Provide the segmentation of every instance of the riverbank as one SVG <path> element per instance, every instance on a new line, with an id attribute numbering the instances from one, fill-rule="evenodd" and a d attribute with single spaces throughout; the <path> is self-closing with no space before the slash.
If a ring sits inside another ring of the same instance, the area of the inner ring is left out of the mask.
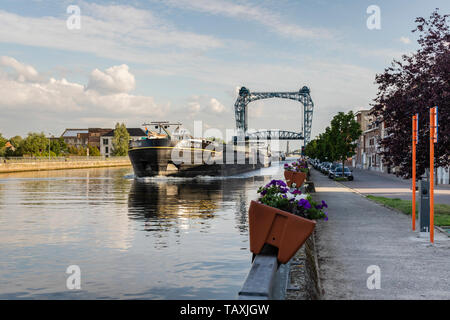
<path id="1" fill-rule="evenodd" d="M 33 158 L 25 159 L 3 159 L 0 163 L 0 173 L 26 172 L 27 171 L 38 171 L 59 170 L 74 169 L 97 168 L 108 167 L 131 166 L 131 163 L 128 157 L 112 157 L 108 158 L 100 157 L 78 157 L 76 158 L 71 158 L 31 159 Z"/>

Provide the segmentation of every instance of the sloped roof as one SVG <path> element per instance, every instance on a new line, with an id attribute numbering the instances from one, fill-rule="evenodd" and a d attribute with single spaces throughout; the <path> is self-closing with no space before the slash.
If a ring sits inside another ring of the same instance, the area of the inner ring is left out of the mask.
<path id="1" fill-rule="evenodd" d="M 140 128 L 127 128 L 127 130 L 130 136 L 133 137 L 138 137 L 147 136 L 145 132 Z M 106 136 L 106 137 L 110 136 L 114 136 L 114 131 L 116 130 L 111 130 L 111 131 L 101 136 Z"/>
<path id="2" fill-rule="evenodd" d="M 77 137 L 78 134 L 84 133 L 88 133 L 88 129 L 66 129 L 61 136 L 64 137 Z"/>

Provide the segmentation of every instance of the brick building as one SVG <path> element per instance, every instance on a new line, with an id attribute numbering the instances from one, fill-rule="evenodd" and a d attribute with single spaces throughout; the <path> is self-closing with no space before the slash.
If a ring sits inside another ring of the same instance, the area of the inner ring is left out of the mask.
<path id="1" fill-rule="evenodd" d="M 89 145 L 100 149 L 100 137 L 105 134 L 111 131 L 113 129 L 93 128 L 89 128 L 87 129 L 66 129 L 61 136 L 65 142 L 68 146 L 85 147 Z"/>

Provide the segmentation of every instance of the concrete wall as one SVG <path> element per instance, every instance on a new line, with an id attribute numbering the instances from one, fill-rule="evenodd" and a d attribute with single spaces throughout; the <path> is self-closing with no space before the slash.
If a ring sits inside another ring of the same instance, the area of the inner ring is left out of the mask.
<path id="1" fill-rule="evenodd" d="M 22 162 L 18 161 L 6 161 L 6 163 L 3 159 L 0 163 L 0 173 L 20 172 L 27 171 L 57 170 L 104 167 L 126 166 L 130 166 L 131 163 L 128 157 L 116 158 L 96 159 L 72 160 L 68 158 L 64 161 L 31 161 Z"/>

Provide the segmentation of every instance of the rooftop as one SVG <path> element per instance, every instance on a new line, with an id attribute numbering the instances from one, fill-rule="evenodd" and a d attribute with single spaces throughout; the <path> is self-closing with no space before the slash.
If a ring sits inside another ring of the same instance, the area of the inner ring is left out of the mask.
<path id="1" fill-rule="evenodd" d="M 87 133 L 89 132 L 88 129 L 66 129 L 61 136 L 64 137 L 77 137 L 77 135 L 83 133 Z"/>
<path id="2" fill-rule="evenodd" d="M 127 130 L 130 136 L 134 137 L 138 137 L 147 136 L 147 134 L 140 128 L 127 128 Z M 107 137 L 108 136 L 114 136 L 114 133 L 115 129 L 101 136 Z"/>

